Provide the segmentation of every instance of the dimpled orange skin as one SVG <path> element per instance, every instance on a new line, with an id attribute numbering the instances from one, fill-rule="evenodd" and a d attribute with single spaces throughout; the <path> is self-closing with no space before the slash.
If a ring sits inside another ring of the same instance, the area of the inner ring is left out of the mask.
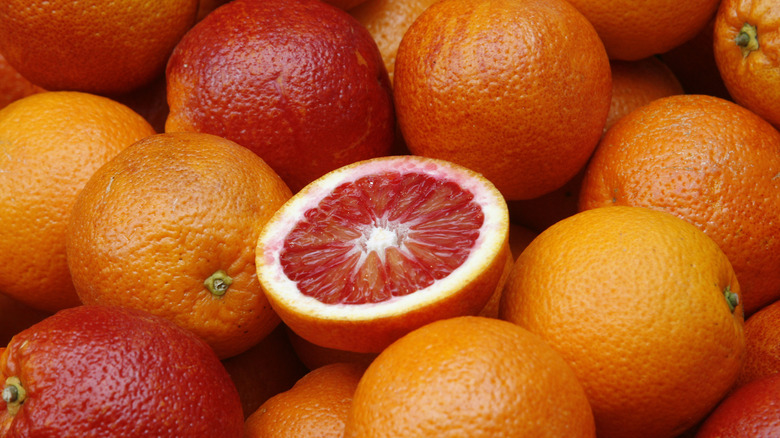
<path id="1" fill-rule="evenodd" d="M 127 107 L 107 98 L 80 92 L 43 92 L 15 101 L 0 111 L 0 291 L 32 307 L 50 312 L 80 304 L 69 273 L 66 259 L 65 236 L 71 209 L 79 191 L 98 168 L 132 143 L 154 133 L 153 128 L 138 114 Z"/>
<path id="2" fill-rule="evenodd" d="M 311 371 L 297 381 L 292 388 L 269 399 L 246 420 L 244 438 L 299 438 L 306 437 L 339 438 L 343 436 L 344 423 L 348 413 L 356 387 L 365 369 L 365 365 L 346 362 L 340 362 L 324 365 Z"/>
<path id="3" fill-rule="evenodd" d="M 255 271 L 254 245 L 263 223 L 292 195 L 281 180 L 257 155 L 232 142 L 209 134 L 175 133 L 150 136 L 130 146 L 94 174 L 77 198 L 69 224 L 66 243 L 68 263 L 79 298 L 86 304 L 107 304 L 141 309 L 170 319 L 204 338 L 222 359 L 247 350 L 273 330 L 279 321 L 261 290 Z M 221 270 L 233 280 L 222 297 L 211 293 L 203 283 Z"/>
<path id="4" fill-rule="evenodd" d="M 775 0 L 723 0 L 720 5 L 715 21 L 714 34 L 714 53 L 719 72 L 730 94 L 736 102 L 750 109 L 766 119 L 776 127 L 780 126 L 780 9 Z M 745 24 L 755 26 L 758 47 L 745 54 L 735 40 Z"/>
<path id="5" fill-rule="evenodd" d="M 393 146 L 395 122 L 389 79 L 376 44 L 366 29 L 346 12 L 317 0 L 290 1 L 284 0 L 233 0 L 208 15 L 184 37 L 172 54 L 167 69 L 169 114 L 165 131 L 194 131 L 214 134 L 233 140 L 258 154 L 277 172 L 294 192 L 326 172 L 358 160 L 387 155 Z"/>
<path id="6" fill-rule="evenodd" d="M 720 0 L 691 0 L 682 2 L 675 0 L 651 0 L 642 2 L 641 7 L 633 0 L 570 0 L 570 3 L 583 13 L 595 27 L 604 43 L 610 59 L 637 60 L 668 51 L 692 38 L 704 28 L 717 9 Z"/>
<path id="7" fill-rule="evenodd" d="M 16 415 L 9 413 L 10 405 L 0 401 L 0 434 L 4 437 L 113 437 L 168 436 L 200 438 L 208 436 L 241 437 L 243 418 L 240 401 L 235 387 L 213 351 L 200 339 L 164 319 L 130 309 L 95 306 L 80 306 L 59 312 L 18 335 L 6 349 L 0 349 L 0 384 L 5 384 L 8 377 L 17 376 L 27 394 Z"/>
<path id="8" fill-rule="evenodd" d="M 69 0 L 7 0 L 0 3 L 0 50 L 11 65 L 30 81 L 48 90 L 71 90 L 105 94 L 123 93 L 146 84 L 163 71 L 168 57 L 176 43 L 195 22 L 199 0 L 123 0 L 119 1 L 83 0 L 76 2 Z"/>
<path id="9" fill-rule="evenodd" d="M 775 438 L 780 436 L 780 373 L 760 379 L 734 391 L 713 411 L 699 429 L 694 438 Z"/>
<path id="10" fill-rule="evenodd" d="M 780 297 L 780 220 L 777 213 L 780 207 L 780 134 L 768 123 L 750 111 L 729 101 L 702 95 L 680 95 L 660 99 L 625 116 L 606 133 L 590 161 L 580 192 L 579 206 L 581 210 L 611 205 L 643 206 L 670 212 L 698 226 L 723 249 L 733 266 L 741 285 L 745 315 L 749 315 Z"/>
<path id="11" fill-rule="evenodd" d="M 414 154 L 449 160 L 481 173 L 498 187 L 507 200 L 534 198 L 561 187 L 579 171 L 597 144 L 609 111 L 611 83 L 609 63 L 602 44 L 590 23 L 568 3 L 559 1 L 471 0 L 443 0 L 432 5 L 422 13 L 407 31 L 399 46 L 395 65 L 394 86 L 399 124 L 409 150 Z"/>
<path id="12" fill-rule="evenodd" d="M 745 325 L 746 355 L 737 384 L 741 386 L 758 379 L 774 374 L 780 373 L 780 301 L 776 301 L 759 310 L 747 319 Z"/>
<path id="13" fill-rule="evenodd" d="M 584 387 L 593 410 L 598 438 L 672 438 L 693 426 L 707 414 L 735 383 L 744 355 L 744 341 L 742 307 L 738 305 L 732 313 L 724 296 L 725 287 L 738 296 L 739 285 L 727 258 L 714 242 L 696 227 L 668 213 L 637 207 L 618 206 L 598 208 L 576 214 L 553 225 L 533 240 L 519 256 L 505 287 L 500 305 L 500 317 L 536 333 L 552 346 L 571 365 Z"/>
<path id="14" fill-rule="evenodd" d="M 344 438 L 441 437 L 499 438 L 504 437 L 596 437 L 592 413 L 580 384 L 562 358 L 537 336 L 515 325 L 497 319 L 474 316 L 463 316 L 434 322 L 415 330 L 389 346 L 369 366 L 358 385 L 346 423 Z"/>

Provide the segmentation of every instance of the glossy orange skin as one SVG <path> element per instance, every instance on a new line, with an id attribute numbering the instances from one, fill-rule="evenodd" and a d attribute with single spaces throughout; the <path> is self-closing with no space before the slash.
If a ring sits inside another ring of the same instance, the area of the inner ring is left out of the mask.
<path id="1" fill-rule="evenodd" d="M 72 207 L 79 192 L 94 172 L 130 144 L 155 133 L 148 122 L 128 107 L 108 98 L 81 92 L 42 92 L 18 100 L 0 110 L 0 291 L 36 309 L 51 312 L 80 304 L 66 261 L 65 235 Z"/>
<path id="2" fill-rule="evenodd" d="M 18 335 L 0 355 L 0 382 L 12 376 L 18 377 L 28 394 L 15 415 L 11 415 L 5 402 L 0 401 L 0 434 L 4 437 L 46 437 L 169 436 L 201 438 L 206 436 L 241 437 L 243 418 L 238 394 L 229 376 L 213 352 L 202 340 L 164 319 L 130 309 L 90 306 L 80 306 L 59 312 Z"/>
<path id="3" fill-rule="evenodd" d="M 776 301 L 759 310 L 747 319 L 745 325 L 746 355 L 737 383 L 740 386 L 772 374 L 780 373 L 780 301 Z"/>
<path id="4" fill-rule="evenodd" d="M 535 335 L 513 324 L 498 319 L 475 316 L 465 316 L 436 321 L 411 332 L 388 347 L 371 363 L 359 382 L 346 423 L 344 438 L 439 437 L 501 438 L 520 437 L 595 437 L 595 429 L 591 410 L 581 385 L 570 368 L 552 348 Z"/>
<path id="5" fill-rule="evenodd" d="M 167 67 L 169 113 L 165 131 L 193 131 L 214 134 L 234 141 L 257 153 L 281 176 L 294 192 L 326 172 L 358 160 L 387 155 L 393 145 L 395 122 L 389 79 L 376 44 L 366 29 L 346 12 L 317 0 L 234 0 L 210 14 L 189 32 L 174 50 Z"/>
<path id="6" fill-rule="evenodd" d="M 499 312 L 501 318 L 515 323 L 540 336 L 571 365 L 587 393 L 594 414 L 598 438 L 671 438 L 693 426 L 709 412 L 735 383 L 744 355 L 743 315 L 741 306 L 730 309 L 722 291 L 726 288 L 739 295 L 739 283 L 727 258 L 712 240 L 694 226 L 670 214 L 644 208 L 619 206 L 598 208 L 573 215 L 549 227 L 533 240 L 519 256 L 503 291 Z"/>
<path id="7" fill-rule="evenodd" d="M 0 3 L 0 50 L 12 66 L 31 82 L 48 90 L 70 90 L 104 94 L 124 93 L 146 84 L 163 71 L 167 59 L 176 43 L 195 22 L 199 0 L 132 0 L 114 1 L 90 0 L 75 2 L 68 0 L 8 0 Z"/>
<path id="8" fill-rule="evenodd" d="M 289 189 L 274 171 L 255 154 L 231 141 L 208 134 L 186 132 L 153 135 L 133 144 L 92 175 L 76 199 L 69 222 L 66 244 L 68 264 L 78 296 L 84 304 L 106 304 L 136 308 L 167 318 L 193 331 L 207 341 L 222 359 L 245 351 L 271 332 L 280 322 L 261 290 L 255 271 L 253 244 L 266 221 L 291 195 Z M 221 270 L 233 280 L 224 295 L 214 295 L 203 282 Z"/>
<path id="9" fill-rule="evenodd" d="M 573 5 L 584 14 L 597 30 L 608 52 L 610 59 L 629 60 L 637 60 L 668 51 L 692 38 L 705 27 L 707 22 L 714 15 L 720 0 L 691 0 L 683 2 L 672 0 L 658 0 L 644 1 L 640 6 L 633 0 L 569 0 Z"/>
<path id="10" fill-rule="evenodd" d="M 770 122 L 776 127 L 780 127 L 780 9 L 774 0 L 723 0 L 720 5 L 715 20 L 714 31 L 714 54 L 717 66 L 723 81 L 734 101 L 750 109 Z M 736 43 L 735 39 L 745 23 L 756 27 L 758 48 L 746 55 Z"/>
<path id="11" fill-rule="evenodd" d="M 358 383 L 365 369 L 365 365 L 357 363 L 341 362 L 324 365 L 311 371 L 301 378 L 292 388 L 269 399 L 246 420 L 244 438 L 298 438 L 306 437 L 339 438 L 343 436 L 344 424 Z"/>
<path id="12" fill-rule="evenodd" d="M 393 85 L 399 124 L 409 150 L 414 154 L 448 160 L 480 172 L 498 187 L 507 200 L 535 198 L 561 187 L 582 168 L 598 142 L 609 109 L 611 81 L 608 61 L 604 47 L 590 23 L 567 2 L 534 0 L 526 1 L 443 0 L 432 5 L 419 16 L 404 35 L 397 52 Z"/>
<path id="13" fill-rule="evenodd" d="M 604 135 L 589 164 L 580 192 L 579 206 L 581 210 L 612 205 L 642 206 L 667 211 L 698 226 L 724 250 L 733 266 L 742 288 L 744 311 L 747 316 L 780 297 L 780 231 L 780 195 L 780 133 L 767 122 L 748 110 L 732 102 L 705 95 L 679 95 L 657 100 L 625 116 Z"/>
<path id="14" fill-rule="evenodd" d="M 732 393 L 712 412 L 699 429 L 695 437 L 700 438 L 774 438 L 780 436 L 780 374 L 775 374 L 754 381 L 738 389 Z"/>

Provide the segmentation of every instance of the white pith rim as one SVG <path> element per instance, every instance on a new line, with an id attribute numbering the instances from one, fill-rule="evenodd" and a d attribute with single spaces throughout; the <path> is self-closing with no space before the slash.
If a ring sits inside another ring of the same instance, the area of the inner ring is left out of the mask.
<path id="1" fill-rule="evenodd" d="M 508 210 L 503 197 L 495 187 L 484 179 L 475 177 L 475 172 L 445 161 L 409 156 L 395 156 L 378 158 L 353 164 L 327 174 L 298 192 L 277 211 L 259 236 L 256 257 L 258 277 L 262 286 L 272 303 L 276 301 L 288 308 L 296 308 L 301 313 L 331 320 L 372 320 L 423 307 L 451 293 L 458 285 L 468 283 L 479 272 L 483 271 L 502 250 L 508 234 Z M 314 298 L 300 293 L 295 283 L 284 274 L 280 261 L 280 254 L 286 237 L 306 211 L 315 207 L 339 185 L 387 170 L 428 174 L 441 179 L 453 181 L 474 195 L 474 201 L 483 208 L 484 220 L 472 252 L 465 262 L 447 277 L 426 288 L 411 294 L 379 303 L 352 305 L 340 304 L 325 304 Z"/>

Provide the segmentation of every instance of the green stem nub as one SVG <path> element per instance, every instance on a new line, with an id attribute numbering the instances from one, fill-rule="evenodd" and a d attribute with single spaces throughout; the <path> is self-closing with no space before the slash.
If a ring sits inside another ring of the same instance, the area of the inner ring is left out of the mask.
<path id="1" fill-rule="evenodd" d="M 204 281 L 204 286 L 214 295 L 220 297 L 224 295 L 234 280 L 223 270 L 218 270 Z"/>
<path id="2" fill-rule="evenodd" d="M 759 44 L 757 36 L 757 31 L 756 27 L 748 23 L 744 23 L 736 37 L 735 42 L 742 52 L 743 58 L 748 56 L 752 52 L 759 48 Z"/>
<path id="3" fill-rule="evenodd" d="M 730 311 L 733 313 L 736 308 L 739 304 L 739 296 L 735 293 L 731 291 L 730 286 L 726 286 L 724 290 L 723 289 L 724 296 L 729 306 Z"/>
<path id="4" fill-rule="evenodd" d="M 2 391 L 2 399 L 6 404 L 8 413 L 13 416 L 17 413 L 20 407 L 25 401 L 27 394 L 18 377 L 12 376 L 6 379 L 5 386 Z"/>

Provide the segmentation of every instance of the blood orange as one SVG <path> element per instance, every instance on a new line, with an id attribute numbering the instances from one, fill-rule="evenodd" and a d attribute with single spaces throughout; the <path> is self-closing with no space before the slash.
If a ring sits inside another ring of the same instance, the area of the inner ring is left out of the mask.
<path id="1" fill-rule="evenodd" d="M 256 256 L 258 276 L 272 306 L 291 329 L 310 342 L 327 347 L 360 352 L 376 352 L 413 329 L 440 318 L 479 313 L 499 283 L 508 252 L 503 250 L 508 240 L 508 212 L 506 203 L 498 190 L 480 174 L 446 161 L 416 156 L 393 156 L 361 161 L 335 170 L 316 180 L 288 200 L 266 225 L 258 241 Z"/>

